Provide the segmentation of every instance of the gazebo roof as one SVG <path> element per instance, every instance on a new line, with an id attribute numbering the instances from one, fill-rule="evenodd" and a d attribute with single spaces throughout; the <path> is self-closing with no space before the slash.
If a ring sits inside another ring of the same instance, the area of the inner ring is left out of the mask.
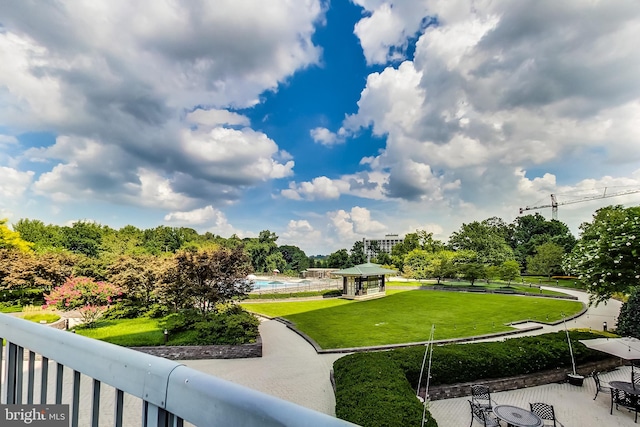
<path id="1" fill-rule="evenodd" d="M 332 272 L 332 274 L 336 275 L 345 276 L 372 276 L 392 274 L 396 274 L 398 272 L 395 270 L 387 269 L 382 267 L 378 264 L 370 263 L 365 263 L 353 267 Z"/>

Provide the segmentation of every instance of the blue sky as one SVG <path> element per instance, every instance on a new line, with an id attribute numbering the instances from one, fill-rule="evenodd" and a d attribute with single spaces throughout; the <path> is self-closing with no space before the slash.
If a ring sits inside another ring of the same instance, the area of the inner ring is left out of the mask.
<path id="1" fill-rule="evenodd" d="M 160 225 L 186 226 L 223 235 L 255 236 L 266 228 L 279 234 L 278 244 L 297 244 L 311 256 L 351 247 L 355 240 L 425 229 L 444 240 L 463 223 L 498 216 L 511 223 L 522 206 L 546 203 L 553 192 L 561 203 L 600 193 L 640 188 L 640 55 L 631 41 L 640 39 L 640 4 L 632 0 L 618 2 L 569 0 L 560 5 L 551 1 L 378 0 L 326 1 L 255 0 L 114 2 L 105 0 L 82 4 L 66 1 L 51 3 L 14 2 L 0 6 L 0 217 L 40 219 L 46 223 L 65 224 L 84 218 L 117 228 L 130 224 L 146 229 Z M 560 218 L 574 230 L 598 208 L 611 203 L 639 204 L 640 194 L 560 206 Z"/>

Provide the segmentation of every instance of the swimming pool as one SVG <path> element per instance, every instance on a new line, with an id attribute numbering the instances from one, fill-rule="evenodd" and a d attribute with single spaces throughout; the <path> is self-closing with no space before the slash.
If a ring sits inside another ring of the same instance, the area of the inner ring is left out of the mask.
<path id="1" fill-rule="evenodd" d="M 253 286 L 254 290 L 259 290 L 278 289 L 294 287 L 303 286 L 307 283 L 297 283 L 280 281 L 276 280 L 272 281 L 260 280 L 255 280 Z"/>

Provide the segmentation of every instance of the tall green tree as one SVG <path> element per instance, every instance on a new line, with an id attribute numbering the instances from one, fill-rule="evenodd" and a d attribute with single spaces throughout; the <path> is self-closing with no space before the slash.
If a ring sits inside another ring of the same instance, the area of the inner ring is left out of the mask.
<path id="1" fill-rule="evenodd" d="M 77 221 L 70 227 L 66 226 L 61 228 L 64 247 L 70 251 L 79 254 L 85 255 L 89 257 L 97 257 L 100 253 L 100 248 L 102 237 L 104 230 L 102 226 L 96 223 L 88 221 Z"/>
<path id="2" fill-rule="evenodd" d="M 281 253 L 286 263 L 284 270 L 299 273 L 309 268 L 309 259 L 303 250 L 296 246 L 290 245 L 284 245 L 278 247 L 279 252 Z"/>
<path id="3" fill-rule="evenodd" d="M 39 252 L 63 247 L 63 235 L 62 237 L 61 227 L 53 225 L 45 225 L 42 221 L 23 218 L 14 224 L 13 225 L 13 229 L 18 232 L 23 239 L 34 244 L 34 249 Z"/>
<path id="4" fill-rule="evenodd" d="M 512 225 L 513 231 L 510 243 L 515 255 L 517 261 L 528 271 L 527 258 L 535 255 L 537 247 L 545 243 L 550 242 L 562 247 L 565 253 L 570 252 L 577 241 L 566 224 L 556 220 L 548 220 L 538 213 L 531 215 L 518 216 Z"/>
<path id="5" fill-rule="evenodd" d="M 638 260 L 640 256 L 640 207 L 609 206 L 596 211 L 591 223 L 585 223 L 580 226 L 582 233 L 580 239 L 569 256 L 563 264 L 564 270 L 577 275 L 591 295 L 591 300 L 597 303 L 608 300 L 614 293 L 628 293 L 634 288 L 640 285 L 640 264 Z"/>
<path id="6" fill-rule="evenodd" d="M 552 274 L 557 273 L 561 273 L 561 266 L 565 253 L 563 247 L 552 242 L 547 242 L 535 248 L 535 255 L 527 258 L 527 269 L 530 274 L 545 275 L 550 279 Z"/>
<path id="7" fill-rule="evenodd" d="M 483 264 L 500 266 L 506 260 L 514 259 L 513 251 L 507 242 L 500 228 L 495 226 L 495 218 L 481 222 L 476 221 L 468 224 L 462 224 L 460 230 L 453 233 L 450 237 L 448 243 L 451 249 L 456 251 L 467 250 L 475 252 L 478 258 L 478 262 Z"/>
<path id="8" fill-rule="evenodd" d="M 348 268 L 352 266 L 348 253 L 346 249 L 341 249 L 336 251 L 328 256 L 326 263 L 327 268 L 334 268 L 341 269 Z"/>
<path id="9" fill-rule="evenodd" d="M 363 241 L 359 240 L 353 243 L 353 245 L 349 255 L 350 263 L 353 265 L 358 265 L 363 264 L 367 262 L 367 258 L 364 249 L 364 245 Z"/>
<path id="10" fill-rule="evenodd" d="M 630 336 L 640 339 L 640 287 L 636 287 L 631 289 L 631 294 L 626 302 L 622 306 L 617 322 L 617 334 L 623 336 Z"/>

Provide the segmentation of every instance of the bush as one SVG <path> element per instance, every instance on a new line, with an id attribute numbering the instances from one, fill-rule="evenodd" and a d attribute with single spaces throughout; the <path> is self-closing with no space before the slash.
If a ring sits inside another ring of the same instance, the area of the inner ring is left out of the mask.
<path id="1" fill-rule="evenodd" d="M 174 345 L 198 345 L 229 344 L 234 345 L 255 342 L 259 334 L 258 329 L 259 322 L 257 318 L 240 307 L 235 305 L 225 310 L 210 313 L 204 316 L 198 310 L 187 310 L 167 316 L 163 325 L 168 331 L 170 335 L 170 343 Z"/>
<path id="2" fill-rule="evenodd" d="M 422 421 L 423 405 L 417 398 L 414 391 L 407 381 L 402 370 L 397 364 L 391 363 L 387 353 L 361 353 L 339 359 L 334 364 L 334 373 L 336 384 L 336 416 L 340 418 L 365 427 L 382 426 L 420 426 Z M 425 426 L 435 427 L 438 425 L 428 412 Z"/>
<path id="3" fill-rule="evenodd" d="M 393 425 L 418 426 L 422 420 L 414 415 L 415 393 L 421 370 L 425 347 L 419 346 L 374 353 L 357 353 L 343 357 L 334 363 L 334 373 L 336 381 L 336 413 L 338 417 L 366 426 L 389 426 Z M 430 385 L 452 384 L 528 374 L 560 367 L 571 367 L 571 361 L 565 331 L 541 335 L 510 339 L 500 342 L 443 345 L 434 347 L 432 360 Z M 602 335 L 589 332 L 570 331 L 576 365 L 611 357 L 604 353 L 588 349 L 577 340 L 596 338 Z M 395 402 L 389 407 L 382 402 Z"/>
<path id="4" fill-rule="evenodd" d="M 336 289 L 334 290 L 330 290 L 322 292 L 323 297 L 327 298 L 330 297 L 338 297 L 342 296 L 342 290 Z"/>
<path id="5" fill-rule="evenodd" d="M 144 308 L 138 305 L 128 301 L 119 302 L 111 306 L 104 312 L 103 317 L 106 319 L 116 320 L 117 319 L 131 319 L 139 317 L 144 314 Z"/>
<path id="6" fill-rule="evenodd" d="M 627 301 L 622 306 L 617 322 L 617 332 L 619 335 L 640 338 L 640 288 L 637 287 L 633 288 Z"/>

